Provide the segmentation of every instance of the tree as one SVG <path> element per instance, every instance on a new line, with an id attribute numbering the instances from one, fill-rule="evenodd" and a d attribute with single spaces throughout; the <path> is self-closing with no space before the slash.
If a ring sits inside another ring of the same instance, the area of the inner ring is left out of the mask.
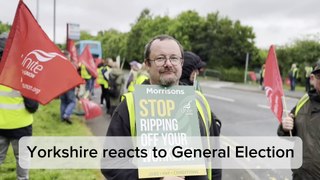
<path id="1" fill-rule="evenodd" d="M 0 34 L 2 34 L 4 32 L 9 32 L 11 27 L 12 26 L 7 23 L 2 23 L 0 20 Z"/>
<path id="2" fill-rule="evenodd" d="M 99 40 L 100 41 L 102 45 L 103 53 L 104 58 L 108 57 L 115 58 L 119 55 L 122 57 L 124 57 L 126 53 L 126 47 L 127 37 L 127 33 L 122 33 L 114 29 L 111 29 L 107 31 L 101 31 L 98 33 L 97 40 Z"/>
<path id="3" fill-rule="evenodd" d="M 138 18 L 136 23 L 132 25 L 131 30 L 128 34 L 127 40 L 126 57 L 130 60 L 136 60 L 142 62 L 144 58 L 143 56 L 144 48 L 147 42 L 154 36 L 160 34 L 166 34 L 168 31 L 168 27 L 170 24 L 170 18 L 166 16 L 162 17 L 158 16 L 154 18 L 153 17 L 148 9 L 144 9 L 146 10 L 143 10 Z"/>
<path id="4" fill-rule="evenodd" d="M 167 27 L 169 27 L 169 34 L 175 37 L 183 45 L 184 49 L 190 51 L 194 51 L 194 47 L 197 46 L 198 41 L 198 37 L 202 32 L 201 30 L 204 24 L 204 18 L 199 16 L 199 15 L 196 11 L 192 11 L 190 10 L 181 13 L 174 19 L 172 25 Z"/>

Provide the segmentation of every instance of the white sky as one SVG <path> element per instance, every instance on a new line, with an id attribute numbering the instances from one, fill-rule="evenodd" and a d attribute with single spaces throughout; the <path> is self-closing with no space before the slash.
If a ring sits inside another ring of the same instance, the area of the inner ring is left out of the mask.
<path id="1" fill-rule="evenodd" d="M 88 31 L 93 34 L 101 30 L 105 30 L 112 28 L 125 32 L 130 31 L 130 24 L 133 24 L 144 8 L 149 8 L 154 15 L 167 15 L 174 17 L 183 11 L 190 10 L 196 10 L 202 17 L 209 13 L 219 11 L 220 16 L 226 16 L 233 20 L 240 20 L 241 24 L 251 26 L 256 35 L 256 45 L 261 48 L 268 48 L 271 44 L 282 45 L 289 43 L 298 38 L 303 38 L 309 35 L 316 35 L 320 38 L 320 1 L 318 0 L 221 0 L 125 0 L 56 0 L 56 42 L 63 43 L 66 38 L 66 23 L 75 23 L 80 24 L 80 29 Z M 39 0 L 39 24 L 53 41 L 53 4 L 54 0 Z M 18 0 L 0 0 L 0 21 L 12 24 L 18 2 Z M 37 0 L 24 0 L 24 1 L 36 18 L 36 8 Z"/>

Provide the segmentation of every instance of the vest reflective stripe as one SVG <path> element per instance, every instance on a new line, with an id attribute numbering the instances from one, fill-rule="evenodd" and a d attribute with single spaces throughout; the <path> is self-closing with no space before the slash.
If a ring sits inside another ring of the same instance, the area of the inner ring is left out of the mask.
<path id="1" fill-rule="evenodd" d="M 24 104 L 4 104 L 0 103 L 0 109 L 11 110 L 15 110 L 24 109 L 25 108 Z"/>
<path id="2" fill-rule="evenodd" d="M 0 96 L 13 97 L 11 98 L 17 97 L 21 97 L 21 93 L 17 91 L 12 91 L 8 92 L 4 91 L 0 91 Z"/>
<path id="3" fill-rule="evenodd" d="M 295 113 L 295 118 L 297 116 L 299 111 L 302 107 L 309 99 L 309 95 L 307 94 L 305 94 L 298 102 L 296 106 Z"/>
<path id="4" fill-rule="evenodd" d="M 81 77 L 84 79 L 91 79 L 91 76 L 88 72 L 85 66 L 85 65 L 82 64 L 81 67 Z"/>
<path id="5" fill-rule="evenodd" d="M 210 134 L 209 130 L 211 125 L 212 120 L 211 113 L 211 109 L 209 105 L 209 104 L 204 96 L 200 91 L 196 91 L 196 100 L 197 108 L 199 111 L 201 116 L 201 110 L 202 112 L 202 118 L 206 128 L 207 134 L 208 137 Z M 200 106 L 202 107 L 197 107 Z M 205 109 L 205 113 L 204 111 Z"/>
<path id="6" fill-rule="evenodd" d="M 25 107 L 22 96 L 16 96 L 21 93 L 10 88 L 0 85 L 0 129 L 14 129 L 24 127 L 29 125 L 32 124 L 33 120 L 33 116 L 25 109 Z M 5 95 L 9 95 L 10 96 L 5 96 Z"/>
<path id="7" fill-rule="evenodd" d="M 141 84 L 146 80 L 150 78 L 146 75 L 144 74 L 143 74 L 142 74 L 138 76 L 135 82 L 135 84 Z"/>
<path id="8" fill-rule="evenodd" d="M 127 93 L 123 95 L 121 99 L 122 101 L 125 97 L 127 103 L 128 111 L 129 115 L 130 127 L 131 136 L 136 136 L 136 132 L 135 117 L 134 100 L 133 94 L 131 93 Z"/>
<path id="9" fill-rule="evenodd" d="M 211 110 L 211 109 L 207 100 L 204 96 L 200 91 L 195 91 L 196 93 L 196 102 L 197 108 L 199 111 L 201 116 L 201 112 L 203 113 L 202 118 L 205 125 L 207 138 L 208 147 L 210 148 L 210 138 L 209 140 L 210 133 L 210 129 L 212 121 Z M 209 162 L 207 171 L 208 175 L 208 179 L 211 180 L 212 178 L 211 162 Z M 205 110 L 207 112 L 202 112 Z M 199 107 L 200 106 L 202 107 Z"/>
<path id="10" fill-rule="evenodd" d="M 127 90 L 129 91 L 127 92 L 133 92 L 135 90 L 134 85 L 135 85 L 134 81 L 131 81 L 129 85 Z"/>

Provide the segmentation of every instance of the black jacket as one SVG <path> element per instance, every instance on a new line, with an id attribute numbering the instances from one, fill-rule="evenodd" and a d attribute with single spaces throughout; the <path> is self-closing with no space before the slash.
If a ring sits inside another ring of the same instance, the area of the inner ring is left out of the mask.
<path id="1" fill-rule="evenodd" d="M 320 179 L 320 141 L 319 143 L 320 135 L 320 129 L 319 131 L 320 123 L 320 96 L 315 90 L 311 90 L 308 94 L 310 99 L 302 106 L 297 115 L 294 119 L 294 128 L 292 131 L 292 136 L 297 136 L 301 138 L 303 143 L 303 162 L 302 166 L 298 169 L 293 169 L 293 179 Z M 284 132 L 281 125 L 280 125 L 277 132 L 279 136 L 289 136 L 289 132 Z M 296 106 L 290 112 L 294 114 Z"/>

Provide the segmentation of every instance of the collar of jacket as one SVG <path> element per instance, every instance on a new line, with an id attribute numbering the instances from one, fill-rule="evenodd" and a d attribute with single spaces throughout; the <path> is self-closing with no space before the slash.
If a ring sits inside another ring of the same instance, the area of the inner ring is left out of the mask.
<path id="1" fill-rule="evenodd" d="M 315 101 L 320 103 L 320 94 L 318 93 L 317 92 L 315 89 L 313 89 L 308 92 L 309 98 Z"/>

